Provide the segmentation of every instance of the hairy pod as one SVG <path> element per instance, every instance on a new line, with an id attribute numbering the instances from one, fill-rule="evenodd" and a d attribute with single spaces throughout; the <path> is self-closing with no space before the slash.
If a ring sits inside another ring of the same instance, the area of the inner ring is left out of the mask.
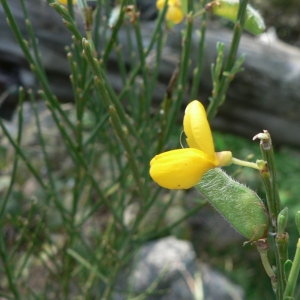
<path id="1" fill-rule="evenodd" d="M 235 23 L 237 19 L 238 10 L 239 6 L 239 0 L 217 0 L 212 2 L 211 2 L 206 5 L 206 10 L 210 11 L 214 14 L 227 19 Z M 261 16 L 254 8 L 249 5 L 247 5 L 246 11 L 246 15 L 245 19 L 244 28 L 253 34 L 258 35 L 264 32 L 266 28 L 263 20 Z"/>
<path id="2" fill-rule="evenodd" d="M 221 214 L 235 229 L 252 242 L 259 240 L 267 237 L 268 227 L 269 221 L 265 206 L 256 193 L 245 186 L 235 181 L 219 168 L 215 168 L 210 170 L 204 174 L 200 182 L 195 187 Z"/>

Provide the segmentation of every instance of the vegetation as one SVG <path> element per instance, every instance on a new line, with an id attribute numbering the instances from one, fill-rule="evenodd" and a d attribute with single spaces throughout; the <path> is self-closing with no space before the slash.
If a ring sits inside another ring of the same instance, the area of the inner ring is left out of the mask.
<path id="1" fill-rule="evenodd" d="M 51 7 L 59 13 L 73 38 L 73 44 L 67 46 L 66 51 L 70 66 L 70 77 L 74 94 L 74 104 L 62 104 L 53 93 L 50 87 L 32 25 L 29 18 L 25 0 L 20 0 L 29 37 L 26 41 L 11 12 L 9 1 L 1 0 L 9 24 L 40 86 L 39 91 L 19 89 L 18 126 L 14 132 L 4 120 L 0 120 L 2 130 L 0 153 L 1 174 L 0 183 L 1 200 L 0 205 L 0 247 L 1 297 L 9 299 L 111 299 L 119 274 L 125 271 L 134 253 L 145 242 L 173 233 L 179 228 L 189 227 L 185 221 L 207 204 L 203 199 L 196 199 L 192 209 L 180 200 L 184 214 L 167 222 L 166 217 L 176 200 L 177 192 L 164 190 L 152 181 L 149 175 L 149 162 L 157 154 L 170 149 L 180 148 L 180 133 L 183 127 L 177 121 L 184 106 L 183 96 L 188 94 L 190 101 L 197 97 L 205 42 L 206 20 L 205 1 L 182 1 L 182 12 L 185 16 L 182 34 L 183 47 L 179 67 L 175 69 L 168 88 L 160 104 L 154 103 L 153 92 L 158 80 L 163 47 L 174 23 L 170 19 L 164 22 L 168 7 L 166 3 L 161 7 L 148 45 L 143 44 L 139 14 L 132 1 L 121 1 L 119 6 L 111 8 L 107 1 L 97 0 L 94 12 L 89 8 L 85 0 L 78 0 L 76 5 L 69 0 L 66 6 L 54 0 L 47 0 Z M 235 136 L 214 132 L 215 150 L 228 149 L 237 157 L 248 160 L 250 155 L 259 160 L 268 161 L 275 157 L 280 198 L 282 207 L 288 207 L 290 216 L 294 216 L 299 210 L 297 176 L 300 166 L 294 163 L 300 153 L 288 148 L 276 149 L 274 157 L 260 151 L 258 144 Z M 236 73 L 240 72 L 244 57 L 236 57 L 246 15 L 247 1 L 243 0 L 240 6 L 234 6 L 237 14 L 229 56 L 224 58 L 224 44 L 218 43 L 217 48 L 217 59 L 212 69 L 212 80 L 214 87 L 207 113 L 210 122 L 226 98 L 226 92 Z M 211 263 L 226 272 L 223 268 L 225 258 L 231 256 L 237 267 L 227 275 L 244 287 L 250 299 L 270 299 L 274 294 L 268 277 L 263 271 L 259 257 L 255 257 L 255 268 L 241 244 L 224 253 L 215 253 Z M 257 170 L 246 170 L 232 165 L 227 170 L 233 177 L 249 186 L 264 199 L 278 197 L 273 185 L 266 192 Z M 187 83 L 190 69 L 190 48 L 195 19 L 201 17 L 201 37 L 199 41 L 199 56 L 190 87 Z M 123 86 L 120 92 L 114 91 L 107 77 L 108 59 L 112 53 L 117 56 L 120 76 Z M 125 65 L 118 33 L 121 28 L 125 28 L 128 35 L 128 44 L 137 44 L 138 54 L 131 50 L 130 66 Z M 285 288 L 284 269 L 275 273 L 281 286 L 277 291 L 277 299 L 298 299 L 292 286 L 287 298 L 283 298 Z M 287 226 L 290 233 L 290 257 L 294 257 L 296 243 L 299 236 L 291 217 Z M 75 11 L 80 11 L 85 25 L 85 32 L 81 33 L 75 21 Z M 285 225 L 276 225 L 269 229 L 278 235 L 285 233 Z M 135 299 L 128 282 L 128 289 L 122 291 L 125 299 Z M 279 254 L 273 247 L 269 258 L 272 263 Z M 26 109 L 31 110 L 32 117 L 29 122 L 23 118 Z M 266 173 L 265 186 L 272 182 L 270 172 L 262 168 Z M 148 59 L 155 52 L 154 62 L 149 66 Z M 98 48 L 100 38 L 103 44 L 102 52 Z M 292 277 L 294 283 L 297 279 L 297 269 Z M 260 140 L 267 140 L 267 136 L 261 136 Z M 188 238 L 188 234 L 180 234 L 184 238 Z M 284 210 L 281 217 L 287 218 Z M 198 253 L 201 260 L 204 253 Z"/>

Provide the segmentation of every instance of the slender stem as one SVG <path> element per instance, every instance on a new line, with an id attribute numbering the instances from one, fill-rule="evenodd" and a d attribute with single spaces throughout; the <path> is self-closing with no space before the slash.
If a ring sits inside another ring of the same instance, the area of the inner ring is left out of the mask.
<path id="1" fill-rule="evenodd" d="M 36 62 L 38 66 L 41 71 L 41 75 L 45 77 L 45 70 L 43 64 L 41 60 L 41 54 L 39 51 L 38 46 L 37 39 L 35 35 L 31 21 L 30 22 L 28 11 L 24 2 L 26 1 L 22 0 L 20 0 L 23 12 L 25 19 L 26 26 L 30 37 L 33 50 Z"/>
<path id="2" fill-rule="evenodd" d="M 169 118 L 167 122 L 167 126 L 164 139 L 164 142 L 167 141 L 172 131 L 172 129 L 176 120 L 182 104 L 184 96 L 185 89 L 188 77 L 189 66 L 190 62 L 190 52 L 192 45 L 192 40 L 193 24 L 194 20 L 192 17 L 192 12 L 187 17 L 187 24 L 186 31 L 183 36 L 182 43 L 184 46 L 182 50 L 181 62 L 179 68 L 179 72 L 177 93 L 175 99 L 176 99 L 170 110 Z"/>
<path id="3" fill-rule="evenodd" d="M 21 148 L 14 140 L 4 124 L 1 118 L 0 119 L 0 126 L 8 139 L 10 143 L 14 148 L 17 153 L 23 160 L 28 168 L 34 176 L 39 183 L 43 188 L 43 189 L 47 191 L 48 189 L 47 185 L 44 183 L 37 171 L 33 166 L 30 161 L 25 155 Z"/>
<path id="4" fill-rule="evenodd" d="M 261 139 L 260 145 L 262 153 L 264 160 L 268 163 L 267 167 L 270 174 L 271 190 L 271 195 L 274 205 L 274 210 L 273 212 L 276 217 L 276 225 L 277 223 L 277 217 L 281 211 L 281 207 L 279 193 L 277 183 L 276 168 L 272 142 L 270 135 L 267 131 L 263 132 L 268 136 L 265 138 Z"/>
<path id="5" fill-rule="evenodd" d="M 206 13 L 205 9 L 203 9 L 197 13 L 193 15 L 193 19 L 201 13 L 201 15 L 203 14 L 202 18 L 201 27 L 201 32 L 199 40 L 199 46 L 198 55 L 197 59 L 198 59 L 196 68 L 194 69 L 194 73 L 191 91 L 191 100 L 197 99 L 196 98 L 199 90 L 199 86 L 202 75 L 202 71 L 204 58 L 205 47 L 206 29 Z"/>
<path id="6" fill-rule="evenodd" d="M 174 87 L 177 82 L 179 74 L 179 67 L 177 67 L 173 72 L 172 76 L 169 82 L 168 86 L 162 105 L 160 116 L 160 128 L 158 132 L 158 140 L 156 153 L 160 153 L 165 143 L 165 139 L 167 126 L 167 122 L 170 118 L 169 116 L 170 112 L 170 108 L 172 99 L 173 91 Z"/>
<path id="7" fill-rule="evenodd" d="M 143 234 L 142 235 L 137 237 L 136 240 L 139 242 L 144 242 L 146 241 L 162 235 L 163 234 L 170 231 L 180 224 L 182 224 L 183 221 L 187 219 L 198 211 L 204 206 L 208 203 L 205 201 L 202 202 L 198 204 L 186 214 L 170 225 L 163 228 L 157 231 L 148 230 L 150 231 L 148 232 L 143 232 Z"/>
<path id="8" fill-rule="evenodd" d="M 18 161 L 18 154 L 16 153 L 15 155 L 12 174 L 9 187 L 4 198 L 1 206 L 0 207 L 0 220 L 1 220 L 5 211 L 7 203 L 11 195 L 17 173 Z M 17 142 L 16 144 L 20 147 L 23 125 L 23 107 L 24 93 L 24 89 L 20 87 L 19 92 L 19 104 L 18 111 L 19 111 L 18 118 L 18 131 Z"/>
<path id="9" fill-rule="evenodd" d="M 261 169 L 260 166 L 257 165 L 257 163 L 245 161 L 239 159 L 233 158 L 232 159 L 232 164 L 240 165 L 241 166 L 253 168 L 259 170 Z"/>
<path id="10" fill-rule="evenodd" d="M 54 0 L 47 0 L 50 6 L 54 8 L 63 18 L 64 23 L 67 28 L 71 31 L 75 38 L 76 42 L 80 42 L 82 38 L 82 36 L 78 28 L 74 19 L 70 13 L 70 11 L 65 7 L 61 4 L 57 2 Z"/>
<path id="11" fill-rule="evenodd" d="M 275 247 L 276 269 L 276 274 L 278 282 L 276 292 L 276 296 L 278 300 L 282 300 L 286 282 L 285 278 L 284 267 L 285 260 L 284 262 L 280 252 L 280 245 L 277 244 L 276 238 L 278 234 L 277 229 L 277 217 L 281 210 L 280 205 L 281 207 L 276 175 L 275 159 L 274 157 L 273 148 L 271 138 L 269 133 L 265 129 L 264 133 L 259 134 L 254 137 L 254 139 L 260 139 L 260 146 L 263 158 L 266 162 L 265 166 L 260 171 L 261 175 L 265 188 L 266 192 L 267 202 L 268 209 L 272 224 L 272 230 L 275 235 Z"/>
<path id="12" fill-rule="evenodd" d="M 284 271 L 285 269 L 285 264 L 288 259 L 288 250 L 289 236 L 286 232 L 282 234 L 277 234 L 275 238 L 275 242 L 276 246 L 278 249 L 281 267 Z M 286 279 L 285 272 L 283 272 L 283 285 L 285 289 L 286 283 Z"/>
<path id="13" fill-rule="evenodd" d="M 199 17 L 203 15 L 203 17 L 206 16 L 206 9 L 201 9 L 200 11 L 196 12 L 193 16 L 194 19 Z"/>
<path id="14" fill-rule="evenodd" d="M 57 99 L 53 94 L 51 90 L 48 82 L 42 70 L 36 62 L 31 54 L 29 49 L 28 42 L 24 39 L 14 18 L 8 5 L 6 0 L 1 0 L 4 9 L 8 19 L 11 28 L 29 64 L 31 69 L 35 74 L 39 80 L 41 85 L 44 90 L 47 97 L 52 104 L 58 111 L 64 119 L 65 121 L 72 130 L 75 130 L 73 125 L 62 109 Z M 55 4 L 59 5 L 58 3 Z"/>
<path id="15" fill-rule="evenodd" d="M 71 17 L 74 18 L 74 15 L 73 2 L 72 0 L 67 0 L 68 11 L 69 11 Z"/>
<path id="16" fill-rule="evenodd" d="M 144 145 L 144 143 L 139 134 L 133 123 L 129 119 L 126 115 L 124 110 L 120 101 L 120 97 L 121 96 L 117 97 L 110 84 L 103 70 L 100 65 L 100 62 L 94 58 L 93 53 L 91 47 L 89 43 L 85 38 L 82 42 L 84 51 L 83 54 L 87 60 L 90 67 L 94 75 L 100 80 L 99 83 L 104 87 L 105 93 L 104 97 L 102 99 L 107 109 L 110 105 L 114 105 L 115 108 L 121 120 L 128 129 L 128 130 L 137 140 L 140 146 L 143 151 L 143 155 L 147 158 L 149 152 Z"/>
<path id="17" fill-rule="evenodd" d="M 103 80 L 103 73 L 99 64 L 93 57 L 90 46 L 88 41 L 84 39 L 83 44 L 84 49 L 86 58 L 95 76 L 94 80 L 95 84 L 98 89 L 105 104 L 108 109 L 114 127 L 128 155 L 129 163 L 132 169 L 135 180 L 138 186 L 139 190 L 142 196 L 144 194 L 144 190 L 143 186 L 141 182 L 141 177 L 139 169 L 137 165 L 133 149 L 126 136 L 126 132 L 121 128 L 123 127 L 121 121 L 128 119 L 124 115 L 124 111 L 119 102 L 117 101 L 112 101 L 113 99 L 109 96 L 108 85 L 105 85 L 106 80 Z M 125 125 L 129 124 L 127 121 Z"/>
<path id="18" fill-rule="evenodd" d="M 11 135 L 3 123 L 2 119 L 0 117 L 0 126 L 7 137 L 9 139 L 10 143 L 14 148 L 16 152 L 22 159 L 23 160 L 27 167 L 34 176 L 37 181 L 42 187 L 48 196 L 49 197 L 54 197 L 54 199 L 56 199 L 54 191 L 45 183 L 38 172 L 33 166 L 30 161 L 25 155 L 22 149 L 19 145 L 19 144 L 15 142 Z M 61 201 L 56 201 L 57 206 L 60 210 L 63 217 L 65 216 L 65 209 L 63 206 L 60 202 Z"/>
<path id="19" fill-rule="evenodd" d="M 35 118 L 37 131 L 39 140 L 41 145 L 42 151 L 44 158 L 45 165 L 47 170 L 47 174 L 49 178 L 49 182 L 53 197 L 56 204 L 59 209 L 63 219 L 66 220 L 65 211 L 60 203 L 64 202 L 59 198 L 56 187 L 54 178 L 53 177 L 53 173 L 51 169 L 51 166 L 48 154 L 46 149 L 46 145 L 41 126 L 40 121 L 40 119 L 37 108 L 36 100 L 31 90 L 30 89 L 29 94 L 29 95 L 32 105 Z M 47 205 L 49 204 L 48 200 L 47 202 L 46 201 Z"/>
<path id="20" fill-rule="evenodd" d="M 105 197 L 105 195 L 101 189 L 100 190 L 99 184 L 96 179 L 94 175 L 90 170 L 90 169 L 82 153 L 81 153 L 76 150 L 76 146 L 70 137 L 67 133 L 65 128 L 62 125 L 56 114 L 54 113 L 53 109 L 50 104 L 51 103 L 46 103 L 48 106 L 51 112 L 57 127 L 58 127 L 63 137 L 66 144 L 67 149 L 69 149 L 69 152 L 71 157 L 76 164 L 76 159 L 78 160 L 83 167 L 86 173 L 86 174 L 91 181 L 93 186 L 96 190 L 100 198 L 99 201 L 103 201 L 110 209 L 115 218 L 122 226 L 123 227 L 124 225 L 122 221 L 122 218 L 117 214 L 116 213 L 112 203 Z M 46 97 L 45 96 L 42 92 L 41 95 L 42 97 Z M 0 120 L 0 127 L 1 125 L 1 118 Z"/>
<path id="21" fill-rule="evenodd" d="M 108 58 L 115 45 L 115 43 L 117 39 L 117 35 L 122 24 L 125 13 L 125 7 L 126 1 L 122 1 L 121 3 L 120 12 L 118 19 L 118 20 L 113 28 L 113 29 L 109 42 L 107 43 L 102 57 L 101 60 L 104 64 L 106 64 L 108 60 Z"/>
<path id="22" fill-rule="evenodd" d="M 232 78 L 231 76 L 225 76 L 224 73 L 231 73 L 231 71 L 234 66 L 240 40 L 242 35 L 243 29 L 244 20 L 246 13 L 246 11 L 248 0 L 243 0 L 240 6 L 239 5 L 238 18 L 236 24 L 235 24 L 233 37 L 227 60 L 217 93 L 212 98 L 207 110 L 207 117 L 210 122 L 215 116 L 220 105 L 224 102 L 227 89 Z"/>
<path id="23" fill-rule="evenodd" d="M 107 283 L 107 278 L 101 271 L 97 269 L 97 266 L 92 265 L 83 257 L 75 251 L 74 250 L 69 248 L 66 252 L 69 255 L 77 261 L 90 272 L 95 274 L 98 278 Z"/>
<path id="24" fill-rule="evenodd" d="M 136 161 L 134 152 L 132 147 L 126 135 L 126 131 L 124 131 L 122 124 L 114 106 L 110 104 L 109 108 L 109 112 L 111 119 L 113 125 L 116 131 L 117 135 L 120 139 L 127 153 L 127 157 L 133 173 L 133 175 L 138 186 L 141 197 L 144 193 L 144 190 L 138 166 Z M 100 81 L 96 76 L 95 78 L 95 83 L 98 88 L 99 86 L 99 90 L 103 90 L 103 86 L 101 86 Z"/>
<path id="25" fill-rule="evenodd" d="M 95 13 L 94 17 L 93 28 L 92 30 L 93 34 L 93 40 L 95 47 L 95 49 L 97 52 L 99 39 L 99 34 L 100 22 L 102 9 L 101 0 L 97 0 L 97 4 Z"/>
<path id="26" fill-rule="evenodd" d="M 11 261 L 9 258 L 8 253 L 5 248 L 6 248 L 5 242 L 3 238 L 3 234 L 0 234 L 0 256 L 2 259 L 4 267 L 8 281 L 9 286 L 16 299 L 21 299 L 12 268 Z M 9 187 L 2 204 L 0 210 L 0 220 L 2 220 L 3 215 L 5 211 L 7 203 L 11 195 L 12 189 L 13 188 L 17 172 L 18 160 L 18 154 L 16 151 L 14 162 L 12 174 Z M 23 124 L 23 111 L 24 89 L 20 87 L 19 92 L 19 103 L 18 112 L 19 110 L 18 119 L 19 123 L 18 124 L 18 133 L 16 145 L 20 146 L 22 134 Z M 1 227 L 2 223 L 0 226 Z M 19 235 L 22 236 L 24 235 Z"/>
<path id="27" fill-rule="evenodd" d="M 293 299 L 295 289 L 299 273 L 300 269 L 300 239 L 298 239 L 298 241 L 295 255 L 294 259 L 290 273 L 287 284 L 284 294 L 284 297 L 290 297 Z"/>
<path id="28" fill-rule="evenodd" d="M 160 34 L 158 33 L 160 32 L 162 23 L 164 20 L 165 15 L 167 11 L 167 4 L 166 2 L 164 8 L 159 15 L 150 41 L 148 46 L 145 51 L 145 57 L 147 57 L 153 48 L 155 44 L 156 44 Z M 126 95 L 131 88 L 134 81 L 136 77 L 139 73 L 141 71 L 142 65 L 140 61 L 135 68 L 131 71 L 131 75 L 129 76 L 126 84 L 123 90 L 119 96 L 119 101 L 123 101 L 122 100 Z"/>
<path id="29" fill-rule="evenodd" d="M 8 252 L 7 252 L 4 240 L 4 238 L 3 234 L 0 234 L 0 256 L 2 260 L 7 278 L 9 287 L 15 298 L 17 300 L 21 299 L 21 297 L 15 280 L 12 268 L 12 260 L 11 262 L 8 258 Z"/>
<path id="30" fill-rule="evenodd" d="M 149 78 L 148 66 L 146 64 L 146 58 L 145 51 L 144 49 L 142 36 L 140 23 L 139 22 L 139 18 L 135 18 L 137 19 L 133 22 L 133 25 L 136 37 L 138 51 L 141 65 L 141 69 L 143 80 L 143 87 L 145 91 L 144 96 L 144 103 L 145 101 L 144 110 L 144 118 L 143 121 L 145 121 L 144 119 L 149 120 L 151 107 L 151 100 L 149 90 L 150 82 L 148 78 Z"/>
<path id="31" fill-rule="evenodd" d="M 258 250 L 264 267 L 266 272 L 270 278 L 271 279 L 271 283 L 274 291 L 276 291 L 277 285 L 277 279 L 275 274 L 270 264 L 268 257 L 269 244 L 267 239 L 262 239 L 256 242 L 257 250 Z"/>
<path id="32" fill-rule="evenodd" d="M 27 247 L 26 253 L 22 262 L 22 264 L 19 268 L 18 272 L 15 277 L 18 279 L 20 279 L 28 266 L 28 261 L 32 258 L 32 254 L 36 248 L 39 243 L 41 243 L 39 236 L 41 232 L 46 226 L 44 221 L 47 213 L 47 209 L 44 209 L 43 213 L 39 221 L 36 225 L 33 233 L 28 236 L 28 230 L 29 232 L 32 230 L 28 229 L 29 226 L 29 229 L 31 225 L 28 221 L 28 226 L 23 226 L 26 228 L 27 232 L 23 234 L 20 234 L 21 237 L 25 239 L 28 244 L 28 249 Z M 33 202 L 32 201 L 30 211 L 30 215 L 27 220 L 31 220 L 34 212 L 35 207 L 35 203 Z M 17 251 L 21 248 L 17 247 L 16 249 Z M 24 243 L 23 239 L 21 243 Z"/>

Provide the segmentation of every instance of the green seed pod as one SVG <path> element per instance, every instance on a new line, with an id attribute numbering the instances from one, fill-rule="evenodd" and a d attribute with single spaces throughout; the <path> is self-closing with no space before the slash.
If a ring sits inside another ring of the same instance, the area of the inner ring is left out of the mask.
<path id="1" fill-rule="evenodd" d="M 206 11 L 210 11 L 214 14 L 236 23 L 238 11 L 239 5 L 239 0 L 217 0 L 211 2 L 206 5 Z M 258 35 L 264 32 L 266 28 L 263 20 L 259 13 L 253 8 L 249 5 L 247 5 L 245 19 L 244 28 L 253 34 Z"/>
<path id="2" fill-rule="evenodd" d="M 277 230 L 277 234 L 280 235 L 284 234 L 286 225 L 287 225 L 288 217 L 288 209 L 286 206 L 279 214 L 277 220 L 277 225 L 278 223 Z"/>
<path id="3" fill-rule="evenodd" d="M 262 239 L 267 237 L 269 219 L 264 205 L 256 193 L 245 186 L 235 181 L 219 168 L 214 168 L 205 173 L 200 182 L 195 187 L 223 216 L 235 229 L 252 242 Z"/>

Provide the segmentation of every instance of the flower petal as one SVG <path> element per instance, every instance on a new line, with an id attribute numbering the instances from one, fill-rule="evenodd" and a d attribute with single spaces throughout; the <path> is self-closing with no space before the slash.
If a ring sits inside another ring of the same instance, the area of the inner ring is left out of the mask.
<path id="1" fill-rule="evenodd" d="M 210 127 L 207 118 L 206 112 L 202 104 L 198 100 L 194 100 L 188 105 L 186 109 L 183 123 L 184 127 L 184 131 L 187 137 L 187 142 L 190 147 L 198 149 L 205 153 L 211 158 L 211 162 L 217 165 L 218 163 L 215 153 L 213 139 Z"/>
<path id="2" fill-rule="evenodd" d="M 210 158 L 206 154 L 199 150 L 192 148 L 188 148 L 184 149 L 179 149 L 165 152 L 156 156 L 151 160 L 150 165 L 150 174 L 153 180 L 161 186 L 165 188 L 172 189 L 187 189 L 192 187 L 198 183 L 201 179 L 202 175 L 210 169 L 214 168 L 216 166 L 210 162 Z"/>
<path id="3" fill-rule="evenodd" d="M 58 0 L 60 3 L 66 6 L 68 4 L 68 0 Z M 75 4 L 76 2 L 76 0 L 72 0 L 72 3 Z"/>
<path id="4" fill-rule="evenodd" d="M 165 4 L 166 0 L 159 0 L 156 2 L 156 6 L 158 10 L 164 9 L 163 8 Z"/>
<path id="5" fill-rule="evenodd" d="M 183 20 L 184 16 L 182 11 L 180 7 L 176 6 L 169 6 L 169 7 L 166 14 L 166 18 L 168 21 L 172 21 L 174 24 L 178 24 L 179 23 Z"/>
<path id="6" fill-rule="evenodd" d="M 179 9 L 182 5 L 182 4 L 180 0 L 168 0 L 168 7 L 169 6 L 177 6 Z M 157 0 L 156 2 L 156 6 L 158 10 L 162 10 L 165 4 L 165 3 L 167 0 Z"/>

